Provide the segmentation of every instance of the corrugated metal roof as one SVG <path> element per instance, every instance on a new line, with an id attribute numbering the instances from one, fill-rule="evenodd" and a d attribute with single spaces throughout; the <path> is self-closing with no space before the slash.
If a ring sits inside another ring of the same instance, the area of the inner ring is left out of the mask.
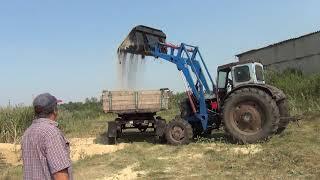
<path id="1" fill-rule="evenodd" d="M 244 54 L 245 54 L 257 51 L 263 49 L 275 46 L 281 44 L 291 41 L 299 39 L 305 37 L 319 33 L 320 33 L 320 29 L 319 31 L 317 31 L 310 33 L 294 38 L 289 39 L 276 43 L 263 47 L 257 49 L 253 49 L 242 53 L 235 55 L 238 57 L 243 55 Z"/>

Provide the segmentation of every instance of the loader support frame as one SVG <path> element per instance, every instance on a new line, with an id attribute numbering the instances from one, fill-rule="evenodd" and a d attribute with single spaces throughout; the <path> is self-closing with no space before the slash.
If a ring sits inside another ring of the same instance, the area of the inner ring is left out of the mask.
<path id="1" fill-rule="evenodd" d="M 155 47 L 155 51 L 149 52 L 154 57 L 163 59 L 175 64 L 178 70 L 182 72 L 187 83 L 186 91 L 191 91 L 197 102 L 196 102 L 191 98 L 189 97 L 190 104 L 194 104 L 198 105 L 197 112 L 194 113 L 194 117 L 190 117 L 187 121 L 196 121 L 200 120 L 202 125 L 203 130 L 207 130 L 208 126 L 208 111 L 206 103 L 206 99 L 205 95 L 214 96 L 215 92 L 215 85 L 206 65 L 203 59 L 198 47 L 182 43 L 178 46 L 162 43 L 158 43 Z M 207 80 L 206 76 L 208 77 L 212 85 L 212 90 L 210 87 Z M 167 53 L 163 53 L 162 49 L 167 49 Z M 204 72 L 202 67 L 204 67 L 205 72 Z M 193 72 L 193 77 L 191 72 L 191 71 Z"/>

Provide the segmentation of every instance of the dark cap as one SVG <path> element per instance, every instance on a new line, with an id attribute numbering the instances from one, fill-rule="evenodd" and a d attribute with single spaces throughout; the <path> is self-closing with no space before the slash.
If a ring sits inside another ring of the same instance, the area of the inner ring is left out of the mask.
<path id="1" fill-rule="evenodd" d="M 48 93 L 44 93 L 39 95 L 33 100 L 33 106 L 35 110 L 36 113 L 39 114 L 45 113 L 49 113 L 53 112 L 59 102 L 62 102 L 55 97 Z"/>

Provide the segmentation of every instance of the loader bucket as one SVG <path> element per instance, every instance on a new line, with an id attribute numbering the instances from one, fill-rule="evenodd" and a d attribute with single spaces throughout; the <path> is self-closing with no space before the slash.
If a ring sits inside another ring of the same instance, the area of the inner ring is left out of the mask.
<path id="1" fill-rule="evenodd" d="M 118 53 L 128 53 L 140 55 L 145 56 L 149 56 L 153 54 L 151 53 L 155 48 L 155 46 L 159 43 L 165 43 L 166 37 L 165 33 L 164 33 L 160 30 L 145 26 L 141 25 L 134 27 L 129 34 L 120 45 L 118 48 Z M 166 51 L 165 49 L 161 49 L 161 51 Z"/>

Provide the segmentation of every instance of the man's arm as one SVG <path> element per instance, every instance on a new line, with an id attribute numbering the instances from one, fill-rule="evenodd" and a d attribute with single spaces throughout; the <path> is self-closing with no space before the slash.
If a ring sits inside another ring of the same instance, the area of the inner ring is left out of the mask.
<path id="1" fill-rule="evenodd" d="M 71 162 L 70 160 L 68 148 L 63 136 L 62 136 L 58 133 L 53 132 L 53 133 L 47 136 L 46 137 L 46 156 L 49 169 L 51 174 L 53 175 L 54 179 L 58 179 L 54 176 L 62 177 L 66 176 L 66 179 L 71 178 L 72 178 L 72 174 L 68 174 L 68 170 L 71 166 Z"/>
<path id="2" fill-rule="evenodd" d="M 68 168 L 64 169 L 53 174 L 54 180 L 69 180 L 68 169 L 66 169 Z"/>

